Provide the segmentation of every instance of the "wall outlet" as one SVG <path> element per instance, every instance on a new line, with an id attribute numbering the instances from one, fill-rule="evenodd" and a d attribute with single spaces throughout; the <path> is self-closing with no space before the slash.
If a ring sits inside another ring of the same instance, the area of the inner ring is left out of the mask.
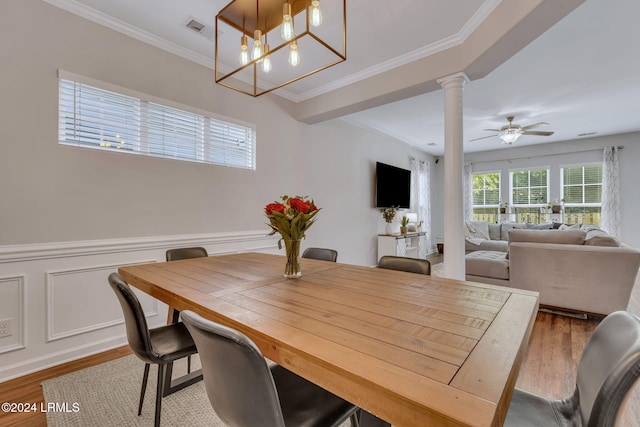
<path id="1" fill-rule="evenodd" d="M 11 318 L 9 319 L 4 319 L 0 320 L 0 338 L 5 337 L 11 336 L 13 334 L 12 329 L 13 331 L 13 319 Z"/>

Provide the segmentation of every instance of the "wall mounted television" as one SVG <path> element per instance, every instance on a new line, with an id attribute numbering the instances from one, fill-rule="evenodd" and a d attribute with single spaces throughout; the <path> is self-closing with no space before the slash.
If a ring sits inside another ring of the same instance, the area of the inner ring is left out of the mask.
<path id="1" fill-rule="evenodd" d="M 392 206 L 409 209 L 410 207 L 411 179 L 411 171 L 379 162 L 376 162 L 376 208 L 387 208 Z"/>

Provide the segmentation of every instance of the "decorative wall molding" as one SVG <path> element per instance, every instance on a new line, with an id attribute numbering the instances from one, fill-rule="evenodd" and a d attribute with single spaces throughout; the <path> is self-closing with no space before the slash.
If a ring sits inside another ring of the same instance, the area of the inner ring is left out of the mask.
<path id="1" fill-rule="evenodd" d="M 114 239 L 92 240 L 35 244 L 0 246 L 0 263 L 27 261 L 56 258 L 124 252 L 128 252 L 186 246 L 202 246 L 263 240 L 273 241 L 275 246 L 276 237 L 268 236 L 265 230 L 238 232 L 185 235 L 158 236 Z"/>
<path id="2" fill-rule="evenodd" d="M 201 246 L 206 248 L 211 256 L 251 251 L 278 253 L 276 236 L 269 236 L 265 230 L 250 231 L 95 240 L 0 246 L 0 319 L 13 318 L 13 336 L 0 339 L 0 374 L 0 382 L 126 344 L 122 326 L 122 311 L 106 281 L 109 273 L 124 265 L 164 261 L 166 250 L 179 247 Z M 166 305 L 137 290 L 151 328 L 166 323 Z"/>
<path id="3" fill-rule="evenodd" d="M 133 262 L 93 266 L 49 272 L 46 272 L 45 277 L 46 311 L 46 342 L 54 341 L 106 328 L 112 326 L 125 323 L 120 310 L 118 310 L 119 318 L 109 321 L 94 323 L 89 323 L 82 327 L 60 331 L 56 331 L 56 310 L 54 298 L 56 278 L 72 275 L 82 275 L 94 272 L 104 272 L 105 279 L 94 285 L 106 288 L 107 278 L 108 274 L 113 271 L 117 271 L 118 267 L 122 266 L 154 262 L 158 261 L 154 259 L 150 259 Z M 153 302 L 153 310 L 145 309 L 145 317 L 150 318 L 158 315 L 159 306 L 158 300 L 149 297 Z M 65 312 L 61 314 L 66 316 L 73 315 L 73 313 Z M 85 304 L 90 304 L 92 301 L 85 301 Z"/>
<path id="4" fill-rule="evenodd" d="M 17 300 L 15 306 L 17 307 L 18 315 L 14 317 L 13 330 L 13 334 L 17 335 L 17 339 L 14 339 L 12 344 L 0 346 L 0 354 L 25 348 L 25 300 L 24 291 L 25 275 L 18 275 L 20 276 L 0 277 L 0 287 L 11 285 L 17 285 Z M 0 319 L 5 319 L 4 313 L 0 315 Z M 2 342 L 0 339 L 0 345 Z"/>

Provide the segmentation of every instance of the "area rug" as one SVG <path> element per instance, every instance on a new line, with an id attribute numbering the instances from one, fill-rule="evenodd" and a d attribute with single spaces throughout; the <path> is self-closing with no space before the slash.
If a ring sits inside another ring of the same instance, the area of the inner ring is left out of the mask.
<path id="1" fill-rule="evenodd" d="M 157 367 L 152 365 L 149 376 L 144 404 L 141 416 L 137 416 L 138 401 L 144 366 L 143 362 L 132 355 L 42 382 L 45 405 L 57 404 L 57 410 L 46 413 L 48 427 L 74 427 L 97 426 L 105 427 L 138 426 L 152 426 L 154 422 Z M 163 426 L 201 426 L 224 427 L 210 405 L 203 382 L 199 382 L 168 396 L 163 399 L 161 422 Z M 186 373 L 186 360 L 180 360 L 174 366 L 174 377 Z M 192 362 L 196 369 L 200 367 L 197 355 Z M 351 423 L 347 420 L 340 427 L 349 427 Z"/>
<path id="2" fill-rule="evenodd" d="M 443 264 L 441 261 L 440 263 L 434 264 L 432 264 L 431 269 L 431 275 L 437 277 L 443 277 Z"/>

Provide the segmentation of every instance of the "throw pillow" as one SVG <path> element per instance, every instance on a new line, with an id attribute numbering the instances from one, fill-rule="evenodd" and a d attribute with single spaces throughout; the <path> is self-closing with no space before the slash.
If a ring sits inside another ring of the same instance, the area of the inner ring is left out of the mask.
<path id="1" fill-rule="evenodd" d="M 540 230 L 544 230 L 553 229 L 553 225 L 552 223 L 548 223 L 536 224 L 525 223 L 525 228 L 527 229 Z"/>
<path id="2" fill-rule="evenodd" d="M 472 237 L 476 238 L 480 238 L 488 240 L 490 239 L 488 222 L 484 221 L 468 221 L 472 226 L 475 231 L 473 236 Z"/>
<path id="3" fill-rule="evenodd" d="M 508 240 L 508 234 L 509 230 L 514 229 L 524 229 L 526 224 L 522 223 L 504 223 L 502 224 L 501 225 L 501 240 L 509 241 Z"/>
<path id="4" fill-rule="evenodd" d="M 570 225 L 562 224 L 559 228 L 559 230 L 578 230 L 581 228 L 581 224 L 576 224 Z"/>

